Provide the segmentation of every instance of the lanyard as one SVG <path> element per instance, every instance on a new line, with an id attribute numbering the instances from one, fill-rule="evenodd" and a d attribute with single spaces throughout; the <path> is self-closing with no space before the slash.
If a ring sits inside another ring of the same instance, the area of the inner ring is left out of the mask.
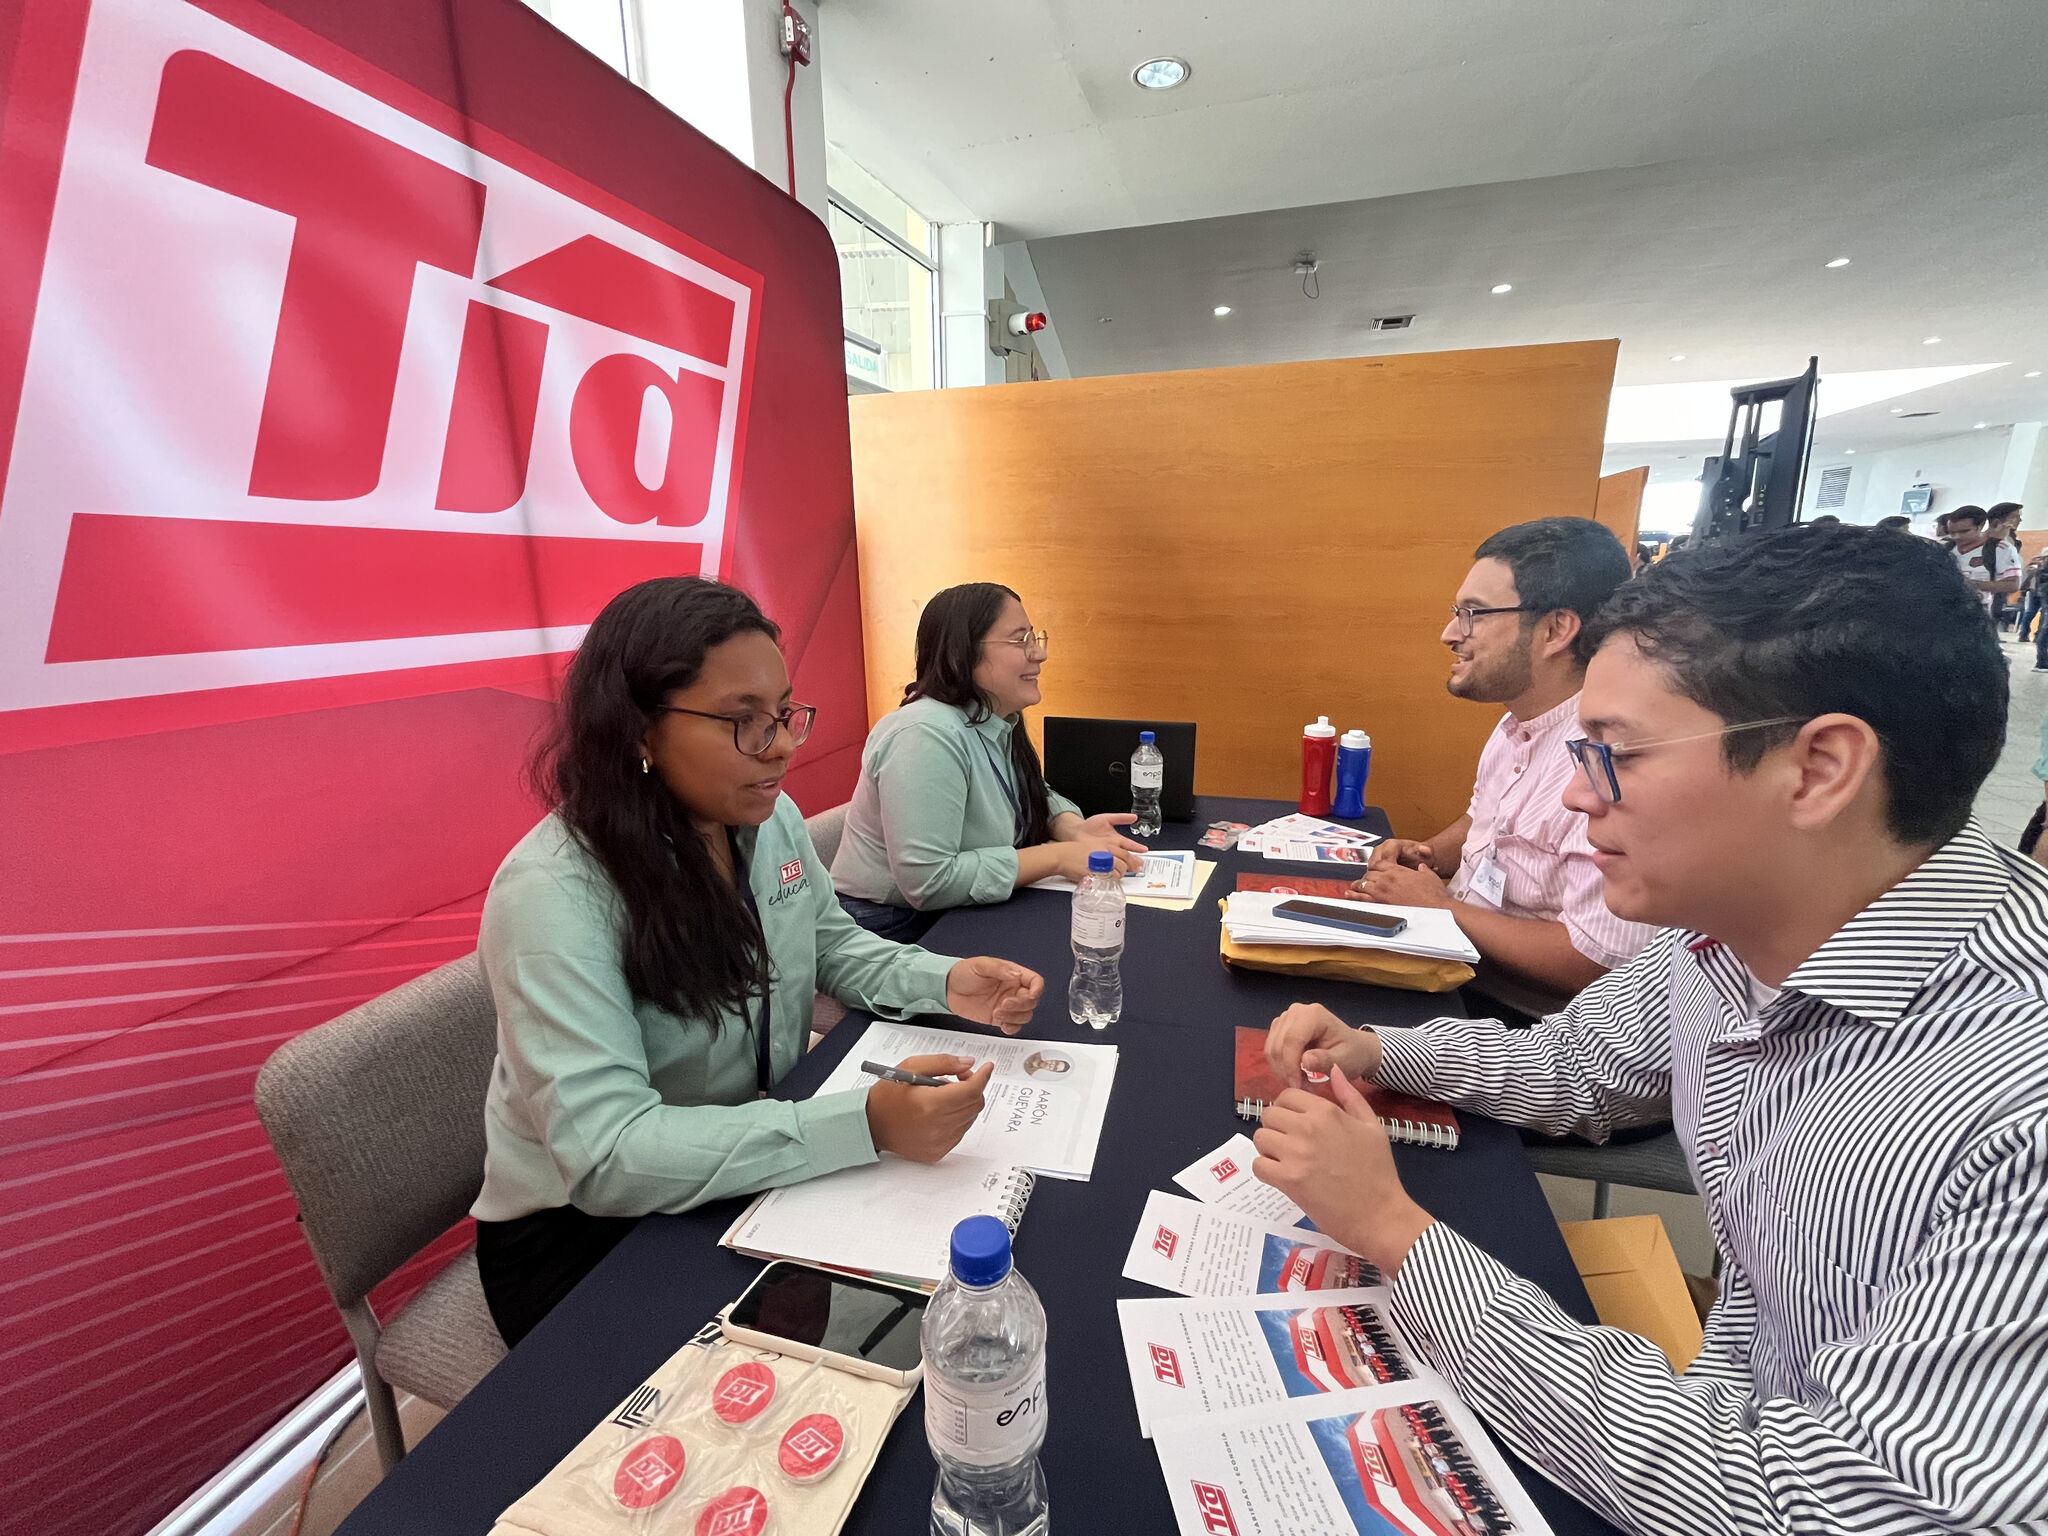
<path id="1" fill-rule="evenodd" d="M 1027 829 L 1027 820 L 1025 810 L 1018 793 L 1012 788 L 1008 777 L 998 762 L 986 738 L 977 732 L 977 736 L 990 763 L 1000 787 L 1013 812 L 1013 846 L 1020 846 Z"/>
<path id="2" fill-rule="evenodd" d="M 760 996 L 759 1025 L 749 1009 L 748 1027 L 755 1040 L 758 1090 L 764 1096 L 773 1084 L 772 1056 L 772 972 Z M 748 867 L 742 857 L 736 833 L 728 827 L 728 837 L 733 861 L 735 882 L 761 935 L 763 963 L 769 963 L 765 928 L 751 884 Z"/>

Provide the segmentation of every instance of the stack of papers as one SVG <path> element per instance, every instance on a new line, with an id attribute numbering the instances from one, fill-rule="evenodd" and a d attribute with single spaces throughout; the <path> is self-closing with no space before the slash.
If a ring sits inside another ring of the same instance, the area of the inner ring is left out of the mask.
<path id="1" fill-rule="evenodd" d="M 1343 910 L 1404 918 L 1409 926 L 1398 936 L 1386 937 L 1279 916 L 1275 909 L 1282 903 L 1304 899 L 1273 892 L 1239 891 L 1228 896 L 1222 923 L 1232 942 L 1240 944 L 1271 944 L 1368 949 L 1476 964 L 1480 956 L 1447 909 L 1391 906 L 1368 903 L 1342 903 Z"/>
<path id="2" fill-rule="evenodd" d="M 1140 869 L 1121 877 L 1126 899 L 1146 897 L 1170 900 L 1192 900 L 1198 887 L 1196 854 L 1191 850 L 1145 852 Z M 1032 883 L 1032 889 L 1072 891 L 1077 888 L 1075 882 L 1063 876 L 1050 876 Z"/>
<path id="3" fill-rule="evenodd" d="M 1373 846 L 1381 840 L 1378 836 L 1298 813 L 1292 813 L 1253 827 L 1238 837 L 1239 851 L 1256 852 L 1270 859 L 1363 866 Z"/>

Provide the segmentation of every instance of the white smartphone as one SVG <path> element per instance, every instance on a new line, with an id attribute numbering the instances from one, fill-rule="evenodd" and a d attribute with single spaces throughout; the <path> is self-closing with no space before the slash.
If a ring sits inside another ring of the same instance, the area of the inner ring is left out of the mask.
<path id="1" fill-rule="evenodd" d="M 839 1370 L 900 1386 L 914 1386 L 922 1377 L 920 1330 L 928 1297 L 923 1293 L 874 1280 L 837 1274 L 786 1261 L 772 1262 L 738 1299 L 719 1314 L 720 1331 L 729 1339 L 805 1360 L 825 1360 Z"/>

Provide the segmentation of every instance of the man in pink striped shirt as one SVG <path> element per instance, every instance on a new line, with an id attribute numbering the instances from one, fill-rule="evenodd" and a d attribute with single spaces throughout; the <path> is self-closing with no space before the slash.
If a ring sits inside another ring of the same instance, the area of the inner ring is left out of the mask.
<path id="1" fill-rule="evenodd" d="M 1368 872 L 1354 887 L 1378 903 L 1449 908 L 1482 957 L 1478 986 L 1494 999 L 1532 1014 L 1552 1012 L 1601 975 L 1635 957 L 1654 930 L 1613 916 L 1606 906 L 1583 815 L 1565 807 L 1561 798 L 1575 771 L 1563 742 L 1581 735 L 1577 703 L 1586 668 L 1584 625 L 1630 573 L 1628 558 L 1611 532 L 1588 519 L 1558 517 L 1508 527 L 1480 544 L 1441 637 L 1455 657 L 1447 686 L 1452 695 L 1507 708 L 1481 753 L 1468 813 L 1426 841 L 1392 838 L 1375 849 Z"/>

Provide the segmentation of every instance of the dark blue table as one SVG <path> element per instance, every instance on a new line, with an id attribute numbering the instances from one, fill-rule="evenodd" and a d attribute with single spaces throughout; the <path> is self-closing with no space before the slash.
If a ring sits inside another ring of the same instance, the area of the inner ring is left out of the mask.
<path id="1" fill-rule="evenodd" d="M 939 953 L 1004 955 L 1042 971 L 1048 995 L 1027 1033 L 1033 1038 L 1106 1041 L 1120 1047 L 1118 1075 L 1091 1182 L 1040 1179 L 1016 1242 L 1016 1260 L 1048 1310 L 1050 1425 L 1043 1458 L 1060 1532 L 1170 1532 L 1174 1525 L 1155 1457 L 1139 1433 L 1115 1316 L 1115 1298 L 1160 1294 L 1121 1278 L 1122 1260 L 1150 1189 L 1174 1190 L 1171 1175 L 1242 1128 L 1232 1108 L 1233 1025 L 1264 1025 L 1291 1000 L 1321 1001 L 1354 1022 L 1410 1024 L 1460 1008 L 1454 998 L 1228 971 L 1219 960 L 1217 901 L 1243 869 L 1302 871 L 1255 857 L 1205 851 L 1220 864 L 1193 912 L 1132 908 L 1128 915 L 1123 1020 L 1103 1033 L 1073 1026 L 1066 1013 L 1068 897 L 1025 890 L 1003 905 L 948 913 L 924 942 Z M 716 1245 L 744 1203 L 732 1200 L 681 1216 L 648 1217 L 344 1522 L 340 1536 L 479 1536 L 639 1382 L 749 1283 L 761 1265 Z M 1467 1114 L 1458 1152 L 1396 1148 L 1403 1181 L 1427 1209 L 1554 1296 L 1571 1315 L 1591 1323 L 1593 1311 L 1514 1131 Z M 849 1533 L 922 1532 L 933 1472 L 915 1400 L 892 1433 L 846 1528 Z M 1273 802 L 1199 798 L 1193 826 L 1169 825 L 1153 846 L 1189 848 L 1209 819 L 1260 822 L 1289 808 Z M 1509 1457 L 1559 1536 L 1609 1531 L 1590 1511 Z M 865 1021 L 853 1013 L 776 1090 L 785 1097 L 807 1096 L 848 1050 Z M 1375 810 L 1359 826 L 1385 833 L 1385 819 Z"/>

